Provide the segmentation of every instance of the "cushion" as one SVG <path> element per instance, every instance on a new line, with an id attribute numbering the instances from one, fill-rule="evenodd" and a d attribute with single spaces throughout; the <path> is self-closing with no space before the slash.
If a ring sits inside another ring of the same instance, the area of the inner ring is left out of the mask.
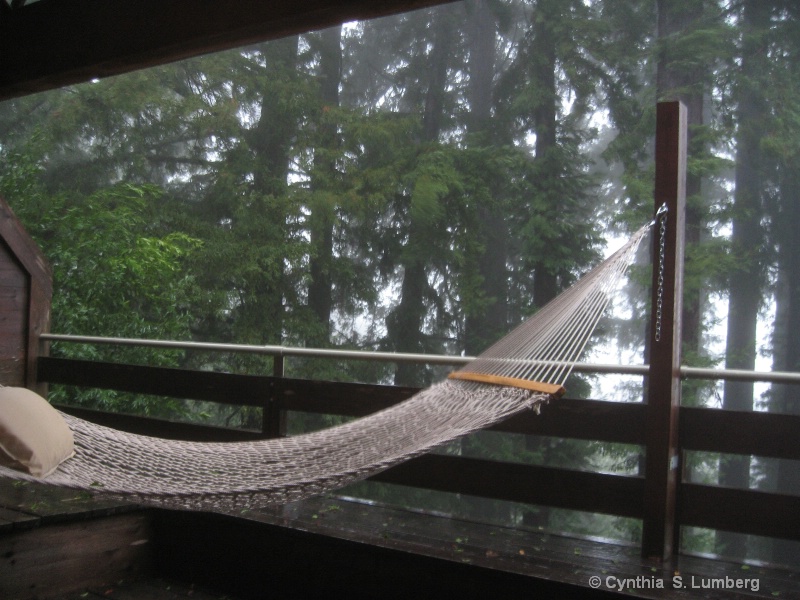
<path id="1" fill-rule="evenodd" d="M 72 433 L 62 416 L 44 399 L 29 389 L 14 387 L 0 387 L 0 465 L 22 471 L 38 477 L 45 477 L 51 473 L 65 460 L 74 455 L 74 441 Z"/>

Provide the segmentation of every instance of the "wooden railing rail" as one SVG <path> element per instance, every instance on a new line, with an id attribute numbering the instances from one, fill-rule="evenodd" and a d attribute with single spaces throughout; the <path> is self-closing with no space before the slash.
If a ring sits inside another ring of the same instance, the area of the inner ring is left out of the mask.
<path id="1" fill-rule="evenodd" d="M 47 357 L 39 361 L 39 377 L 49 383 L 211 401 L 225 404 L 262 407 L 276 406 L 279 411 L 297 411 L 355 417 L 363 416 L 405 400 L 417 392 L 417 388 L 337 382 L 327 382 L 265 376 L 240 375 Z M 529 504 L 537 504 L 637 518 L 642 518 L 643 478 L 462 457 L 431 454 L 412 459 L 373 478 L 377 481 Z M 638 404 L 560 399 L 545 408 L 542 415 L 522 415 L 492 428 L 502 432 L 562 437 L 573 437 L 610 442 L 641 443 L 643 406 Z M 266 421 L 261 431 L 243 431 L 90 410 L 60 405 L 66 412 L 126 431 L 175 439 L 234 441 L 269 437 L 270 424 Z"/>
<path id="2" fill-rule="evenodd" d="M 263 407 L 273 404 L 281 411 L 294 411 L 360 417 L 403 401 L 417 392 L 418 388 L 232 374 L 48 357 L 41 357 L 38 366 L 40 380 L 50 383 L 216 402 L 223 404 Z M 644 405 L 637 403 L 620 403 L 562 398 L 547 405 L 540 415 L 523 413 L 491 428 L 500 432 L 582 439 L 631 444 L 643 444 Z"/>
<path id="3" fill-rule="evenodd" d="M 682 450 L 729 453 L 796 460 L 800 460 L 800 444 L 797 439 L 800 432 L 800 415 L 747 411 L 737 411 L 703 408 L 680 407 L 680 446 Z"/>
<path id="4" fill-rule="evenodd" d="M 402 401 L 416 392 L 416 388 L 208 372 L 46 357 L 39 358 L 38 374 L 42 382 L 195 399 L 245 406 L 273 407 L 273 413 L 292 411 L 359 417 Z M 375 476 L 377 481 L 502 500 L 609 514 L 642 519 L 644 512 L 645 477 L 614 475 L 543 466 L 435 454 L 418 457 Z M 716 487 L 680 481 L 678 485 L 677 524 L 800 540 L 800 496 Z M 681 407 L 679 411 L 679 452 L 699 450 L 800 460 L 800 447 L 796 443 L 800 425 L 800 416 Z M 561 398 L 544 407 L 540 415 L 526 414 L 514 417 L 492 428 L 501 432 L 634 444 L 645 447 L 645 404 Z M 61 407 L 72 414 L 127 431 L 177 439 L 232 441 L 269 437 L 269 422 L 259 431 L 245 431 L 109 413 L 71 407 Z"/>

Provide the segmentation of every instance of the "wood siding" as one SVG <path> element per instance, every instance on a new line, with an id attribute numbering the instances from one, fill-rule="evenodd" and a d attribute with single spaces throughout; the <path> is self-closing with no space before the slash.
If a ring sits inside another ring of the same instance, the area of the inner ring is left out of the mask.
<path id="1" fill-rule="evenodd" d="M 25 386 L 26 369 L 27 331 L 27 308 L 29 301 L 30 278 L 16 259 L 8 245 L 0 240 L 0 384 L 11 386 Z"/>
<path id="2" fill-rule="evenodd" d="M 0 385 L 26 386 L 41 392 L 47 389 L 36 377 L 37 359 L 39 355 L 39 335 L 49 330 L 50 306 L 52 291 L 52 278 L 50 269 L 43 255 L 4 200 L 0 197 Z"/>

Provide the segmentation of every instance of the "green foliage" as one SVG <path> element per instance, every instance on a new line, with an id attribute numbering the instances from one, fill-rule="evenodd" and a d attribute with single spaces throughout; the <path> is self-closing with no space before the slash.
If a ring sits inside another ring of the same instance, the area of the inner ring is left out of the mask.
<path id="1" fill-rule="evenodd" d="M 40 184 L 41 166 L 29 155 L 5 152 L 4 170 L 0 174 L 0 189 L 47 257 L 53 269 L 54 289 L 52 312 L 52 329 L 58 333 L 137 338 L 180 338 L 188 335 L 192 319 L 191 306 L 197 294 L 193 279 L 184 269 L 184 260 L 201 245 L 200 241 L 180 232 L 161 234 L 153 224 L 164 195 L 156 186 L 121 184 L 100 190 L 86 197 L 65 192 L 51 196 Z M 126 397 L 115 392 L 80 392 L 60 389 L 53 394 L 53 400 L 127 411 L 166 414 L 182 410 L 176 402 L 166 409 L 160 401 Z M 55 356 L 178 366 L 179 356 L 140 348 L 123 350 L 90 346 L 66 345 L 52 349 Z"/>
<path id="2" fill-rule="evenodd" d="M 191 316 L 187 309 L 192 295 L 192 279 L 180 266 L 185 257 L 200 245 L 199 241 L 177 231 L 160 237 L 152 235 L 146 212 L 159 200 L 160 192 L 151 186 L 125 184 L 96 192 L 84 200 L 61 196 L 48 214 L 57 215 L 51 226 L 52 237 L 46 235 L 42 245 L 54 268 L 54 287 L 60 291 L 54 296 L 53 329 L 62 332 L 147 338 L 156 335 L 174 338 L 187 334 Z"/>

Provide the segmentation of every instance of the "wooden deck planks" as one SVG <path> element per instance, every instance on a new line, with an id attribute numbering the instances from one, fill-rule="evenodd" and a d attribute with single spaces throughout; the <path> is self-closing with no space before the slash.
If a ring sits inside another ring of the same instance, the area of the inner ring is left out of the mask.
<path id="1" fill-rule="evenodd" d="M 97 587 L 50 599 L 53 600 L 176 600 L 189 597 L 193 600 L 234 600 L 231 596 L 215 593 L 195 586 L 161 578 L 149 578 L 144 580 L 134 581 L 124 581 L 104 586 Z"/>
<path id="2" fill-rule="evenodd" d="M 511 529 L 337 497 L 320 497 L 258 512 L 246 511 L 231 515 L 161 511 L 137 511 L 135 505 L 114 503 L 36 484 L 20 485 L 0 478 L 0 598 L 48 596 L 61 600 L 109 598 L 115 600 L 194 598 L 260 598 L 270 590 L 295 596 L 331 588 L 346 590 L 350 598 L 368 597 L 389 585 L 388 597 L 406 597 L 405 592 L 445 593 L 449 586 L 466 598 L 469 591 L 503 590 L 503 597 L 609 598 L 618 596 L 617 580 L 640 581 L 640 589 L 623 591 L 620 596 L 648 598 L 775 598 L 800 600 L 800 570 L 732 563 L 700 557 L 682 556 L 664 565 L 641 558 L 638 546 L 553 534 L 538 530 Z M 710 590 L 698 588 L 702 582 L 725 578 L 758 579 L 758 591 Z M 603 580 L 599 590 L 589 587 L 592 576 Z M 684 590 L 672 587 L 676 575 L 686 584 Z"/>
<path id="3" fill-rule="evenodd" d="M 140 508 L 136 504 L 94 497 L 89 493 L 39 484 L 0 478 L 0 533 L 11 528 L 30 527 L 45 524 L 93 518 L 134 511 Z"/>
<path id="4" fill-rule="evenodd" d="M 519 574 L 536 580 L 559 582 L 591 594 L 590 577 L 601 577 L 601 591 L 611 592 L 606 583 L 619 586 L 618 580 L 638 580 L 643 588 L 625 592 L 626 596 L 648 598 L 785 598 L 800 599 L 800 570 L 766 566 L 748 565 L 701 557 L 679 556 L 675 561 L 662 564 L 642 558 L 638 546 L 520 529 L 512 529 L 334 498 L 316 498 L 269 511 L 245 515 L 249 519 L 357 542 L 404 551 L 481 568 Z M 758 591 L 716 590 L 701 589 L 702 584 L 712 584 L 713 579 L 727 577 L 731 580 L 758 579 Z M 683 584 L 683 589 L 677 589 L 676 582 Z M 660 581 L 665 589 L 656 588 Z"/>

